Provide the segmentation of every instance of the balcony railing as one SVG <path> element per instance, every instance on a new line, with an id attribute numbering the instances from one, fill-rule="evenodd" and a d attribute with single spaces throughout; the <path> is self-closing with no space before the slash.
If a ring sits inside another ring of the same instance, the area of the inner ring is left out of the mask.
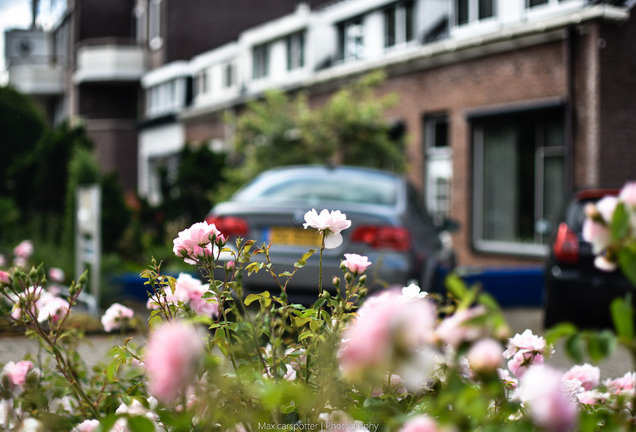
<path id="1" fill-rule="evenodd" d="M 77 50 L 77 66 L 73 78 L 75 83 L 92 82 L 123 81 L 138 81 L 146 71 L 146 52 L 145 48 L 127 39 L 103 38 L 83 41 Z"/>

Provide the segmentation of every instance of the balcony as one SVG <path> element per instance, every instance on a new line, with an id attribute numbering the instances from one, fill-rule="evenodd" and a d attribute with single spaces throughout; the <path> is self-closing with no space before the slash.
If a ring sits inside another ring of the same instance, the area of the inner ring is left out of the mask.
<path id="1" fill-rule="evenodd" d="M 43 95 L 58 95 L 62 93 L 63 89 L 63 72 L 61 66 L 51 64 L 41 63 L 39 64 L 17 64 L 8 66 L 8 84 L 25 94 L 34 96 Z"/>
<path id="2" fill-rule="evenodd" d="M 77 50 L 77 67 L 72 80 L 77 84 L 88 82 L 137 81 L 141 79 L 146 70 L 146 52 L 144 48 L 129 40 L 120 40 L 112 38 L 96 39 L 83 42 Z"/>

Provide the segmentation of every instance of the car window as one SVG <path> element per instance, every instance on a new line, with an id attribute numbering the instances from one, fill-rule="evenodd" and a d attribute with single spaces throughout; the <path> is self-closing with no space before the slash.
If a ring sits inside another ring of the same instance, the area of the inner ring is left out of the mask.
<path id="1" fill-rule="evenodd" d="M 397 182 L 395 178 L 391 177 L 364 175 L 358 176 L 354 174 L 349 176 L 337 175 L 287 178 L 277 179 L 270 176 L 257 180 L 235 195 L 234 200 L 239 201 L 249 201 L 257 199 L 266 199 L 278 201 L 293 200 L 322 201 L 330 201 L 354 203 L 364 203 L 387 206 L 392 206 L 396 204 L 397 196 Z"/>

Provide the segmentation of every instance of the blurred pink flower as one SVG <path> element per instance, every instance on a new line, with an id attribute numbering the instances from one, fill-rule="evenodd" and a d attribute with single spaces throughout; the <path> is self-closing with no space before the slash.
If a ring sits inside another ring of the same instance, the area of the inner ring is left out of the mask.
<path id="1" fill-rule="evenodd" d="M 65 273 L 62 269 L 55 267 L 53 267 L 49 269 L 48 275 L 51 280 L 51 281 L 60 283 L 64 282 L 65 277 Z"/>
<path id="2" fill-rule="evenodd" d="M 508 362 L 508 368 L 517 378 L 521 378 L 527 371 L 531 366 L 538 366 L 544 364 L 544 356 L 538 352 L 518 351 Z"/>
<path id="3" fill-rule="evenodd" d="M 419 286 L 413 283 L 406 287 L 402 287 L 402 296 L 403 296 L 409 299 L 421 299 L 425 298 L 428 294 L 427 292 L 421 290 Z"/>
<path id="4" fill-rule="evenodd" d="M 544 338 L 533 334 L 530 329 L 526 329 L 522 334 L 517 334 L 508 341 L 507 349 L 504 351 L 503 356 L 508 359 L 514 356 L 518 352 L 536 352 L 542 354 L 549 354 L 553 351 L 548 347 Z"/>
<path id="5" fill-rule="evenodd" d="M 346 260 L 342 262 L 348 270 L 352 273 L 357 274 L 362 274 L 372 263 L 368 261 L 368 257 L 357 254 L 344 254 Z"/>
<path id="6" fill-rule="evenodd" d="M 134 314 L 133 310 L 118 303 L 114 303 L 107 309 L 101 319 L 101 322 L 103 326 L 105 331 L 109 332 L 120 327 L 123 321 L 126 319 L 132 318 Z"/>
<path id="7" fill-rule="evenodd" d="M 482 307 L 475 307 L 459 311 L 454 314 L 443 319 L 436 329 L 436 334 L 438 338 L 443 344 L 455 348 L 459 347 L 461 343 L 475 340 L 483 336 L 485 329 L 479 326 L 469 324 L 468 321 L 478 316 L 485 314 L 486 310 Z"/>
<path id="8" fill-rule="evenodd" d="M 9 283 L 10 281 L 10 274 L 4 271 L 0 271 L 0 283 Z"/>
<path id="9" fill-rule="evenodd" d="M 149 391 L 159 402 L 170 403 L 174 402 L 181 390 L 185 389 L 194 376 L 196 365 L 203 352 L 203 344 L 199 335 L 195 328 L 188 324 L 178 321 L 160 324 L 150 336 L 147 344 L 144 361 L 149 379 Z"/>
<path id="10" fill-rule="evenodd" d="M 175 283 L 175 291 L 174 295 L 177 300 L 186 303 L 194 300 L 198 300 L 210 289 L 208 284 L 204 285 L 200 280 L 193 277 L 187 273 L 180 273 Z"/>
<path id="11" fill-rule="evenodd" d="M 576 394 L 575 396 L 580 403 L 586 405 L 597 405 L 608 400 L 611 394 L 607 393 L 603 393 L 595 389 L 588 391 L 584 391 Z"/>
<path id="12" fill-rule="evenodd" d="M 625 183 L 619 194 L 619 200 L 625 203 L 630 206 L 636 206 L 636 181 L 630 181 Z"/>
<path id="13" fill-rule="evenodd" d="M 197 315 L 201 315 L 205 316 L 214 317 L 218 316 L 218 303 L 213 299 L 198 298 L 200 299 L 190 301 L 190 306 Z"/>
<path id="14" fill-rule="evenodd" d="M 609 379 L 604 381 L 604 383 L 610 392 L 614 394 L 633 393 L 636 388 L 636 372 L 627 372 L 624 376 L 614 379 Z"/>
<path id="15" fill-rule="evenodd" d="M 605 226 L 588 218 L 586 218 L 583 223 L 582 232 L 582 236 L 585 241 L 591 243 L 594 254 L 599 254 L 608 247 L 611 241 L 611 235 L 609 229 Z"/>
<path id="16" fill-rule="evenodd" d="M 521 402 L 527 407 L 534 422 L 545 430 L 551 432 L 564 432 L 574 430 L 576 426 L 578 417 L 578 407 L 577 402 L 562 390 L 561 372 L 547 366 L 535 366 L 530 368 L 520 380 L 516 395 Z"/>
<path id="17" fill-rule="evenodd" d="M 346 219 L 346 215 L 342 213 L 338 210 L 329 212 L 327 209 L 323 209 L 319 215 L 314 208 L 305 214 L 304 219 L 305 220 L 304 227 L 306 229 L 310 227 L 314 228 L 325 235 L 324 243 L 326 249 L 333 249 L 339 246 L 343 242 L 341 231 L 350 227 L 351 225 L 351 221 Z"/>
<path id="18" fill-rule="evenodd" d="M 341 368 L 345 373 L 353 375 L 367 371 L 372 371 L 384 373 L 395 360 L 396 354 L 413 356 L 417 350 L 430 344 L 433 340 L 433 329 L 436 318 L 436 311 L 434 306 L 427 300 L 412 301 L 393 291 L 385 291 L 378 295 L 368 298 L 359 310 L 357 318 L 345 329 L 338 356 Z"/>
<path id="19" fill-rule="evenodd" d="M 438 426 L 434 419 L 426 415 L 419 415 L 412 418 L 405 422 L 399 432 L 440 432 L 441 430 Z"/>
<path id="20" fill-rule="evenodd" d="M 34 368 L 34 364 L 30 361 L 23 360 L 16 363 L 11 361 L 6 363 L 4 367 L 1 375 L 8 377 L 10 385 L 14 388 L 22 389 L 26 382 L 27 376 Z"/>
<path id="21" fill-rule="evenodd" d="M 471 346 L 466 356 L 466 357 L 472 369 L 477 372 L 495 372 L 501 365 L 503 361 L 503 349 L 500 343 L 493 339 L 481 339 Z"/>
<path id="22" fill-rule="evenodd" d="M 97 420 L 90 419 L 92 420 L 85 420 L 81 423 L 76 426 L 72 431 L 73 432 L 92 432 L 97 429 L 100 425 L 100 422 Z"/>
<path id="23" fill-rule="evenodd" d="M 14 249 L 14 255 L 26 259 L 30 257 L 33 253 L 34 249 L 33 244 L 30 240 L 24 240 L 18 244 Z"/>
<path id="24" fill-rule="evenodd" d="M 36 305 L 38 312 L 38 321 L 42 322 L 46 321 L 50 318 L 53 322 L 57 322 L 65 314 L 66 314 L 70 306 L 67 300 L 56 296 L 48 292 L 44 292 L 37 301 Z"/>
<path id="25" fill-rule="evenodd" d="M 191 227 L 179 232 L 178 237 L 173 240 L 173 252 L 178 256 L 183 258 L 186 263 L 196 265 L 202 257 L 211 255 L 213 249 L 212 244 L 222 239 L 224 243 L 224 238 L 221 233 L 214 224 L 210 224 L 206 221 L 194 223 Z"/>
<path id="26" fill-rule="evenodd" d="M 583 389 L 588 391 L 598 386 L 600 382 L 600 370 L 598 367 L 587 364 L 575 365 L 563 374 L 562 378 L 563 382 L 567 381 L 576 380 Z"/>

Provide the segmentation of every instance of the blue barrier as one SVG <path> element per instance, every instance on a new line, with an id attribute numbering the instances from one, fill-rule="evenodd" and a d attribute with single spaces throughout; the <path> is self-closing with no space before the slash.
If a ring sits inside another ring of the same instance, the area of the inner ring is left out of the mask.
<path id="1" fill-rule="evenodd" d="M 544 271 L 542 267 L 502 268 L 475 268 L 466 267 L 462 268 L 458 268 L 456 272 L 467 285 L 471 286 L 475 284 L 479 284 L 483 290 L 493 296 L 502 307 L 519 306 L 526 306 L 537 307 L 541 306 L 543 302 L 544 284 Z"/>

